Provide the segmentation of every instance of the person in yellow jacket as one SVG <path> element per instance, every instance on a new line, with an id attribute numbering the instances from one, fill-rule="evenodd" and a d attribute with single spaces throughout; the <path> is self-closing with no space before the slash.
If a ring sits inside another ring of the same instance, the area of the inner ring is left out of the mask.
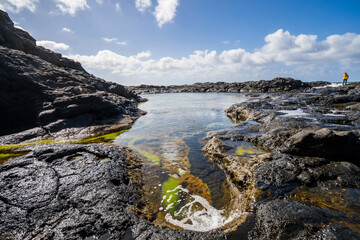
<path id="1" fill-rule="evenodd" d="M 347 85 L 347 80 L 349 77 L 349 75 L 345 72 L 343 75 L 343 86 L 346 85 Z"/>

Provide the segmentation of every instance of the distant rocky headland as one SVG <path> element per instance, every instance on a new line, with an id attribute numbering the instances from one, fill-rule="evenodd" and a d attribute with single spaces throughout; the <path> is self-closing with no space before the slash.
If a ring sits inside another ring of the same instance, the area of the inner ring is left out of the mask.
<path id="1" fill-rule="evenodd" d="M 146 85 L 127 87 L 98 78 L 86 72 L 80 64 L 57 53 L 36 45 L 35 39 L 28 33 L 15 27 L 8 14 L 0 10 L 0 227 L 0 239 L 241 239 L 360 239 L 360 83 L 352 83 L 345 87 L 326 87 L 329 82 L 304 82 L 289 78 L 233 83 L 196 83 L 191 85 L 163 86 Z M 113 140 L 132 126 L 135 121 L 145 113 L 136 104 L 145 100 L 137 94 L 176 93 L 213 92 L 244 93 L 248 99 L 244 102 L 229 106 L 224 113 L 235 123 L 233 127 L 207 133 L 203 153 L 224 171 L 231 192 L 242 198 L 242 208 L 248 212 L 246 218 L 210 232 L 184 230 L 177 227 L 168 227 L 143 217 L 147 203 L 142 200 L 144 180 L 142 168 L 152 166 L 151 162 L 129 147 L 112 144 Z M 262 151 L 236 147 L 239 142 L 250 143 Z"/>
<path id="2" fill-rule="evenodd" d="M 262 80 L 256 81 L 236 82 L 232 83 L 220 82 L 213 82 L 197 83 L 189 85 L 175 85 L 163 86 L 147 85 L 131 86 L 127 88 L 137 94 L 148 94 L 171 93 L 189 93 L 212 92 L 244 93 L 251 92 L 259 92 L 264 93 L 277 92 L 281 92 L 295 90 L 300 90 L 308 88 L 330 85 L 330 82 L 320 81 L 304 82 L 290 78 L 277 77 L 272 80 Z"/>

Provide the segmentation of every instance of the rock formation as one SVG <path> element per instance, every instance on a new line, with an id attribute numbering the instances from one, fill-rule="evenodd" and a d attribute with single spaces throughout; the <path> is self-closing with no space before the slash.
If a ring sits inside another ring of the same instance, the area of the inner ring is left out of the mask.
<path id="1" fill-rule="evenodd" d="M 306 83 L 299 80 L 295 80 L 291 78 L 287 78 L 277 77 L 272 80 L 268 81 L 262 80 L 258 81 L 236 82 L 232 83 L 220 82 L 212 83 L 214 82 L 197 83 L 190 85 L 182 85 L 160 86 L 148 85 L 132 86 L 127 88 L 138 94 L 147 94 L 166 93 L 207 92 L 225 92 L 234 93 L 257 92 L 265 93 L 272 92 L 281 92 L 295 90 L 301 90 L 309 88 L 316 86 L 324 86 L 330 84 L 329 82 L 323 82 L 319 81 L 310 83 Z"/>
<path id="2" fill-rule="evenodd" d="M 255 224 L 249 234 L 249 239 L 360 239 L 359 219 L 360 169 L 360 113 L 356 108 L 360 101 L 360 83 L 354 83 L 344 88 L 337 88 L 309 89 L 302 93 L 296 92 L 290 92 L 279 94 L 262 94 L 260 99 L 259 94 L 248 94 L 249 100 L 243 103 L 235 104 L 226 110 L 226 114 L 235 122 L 240 123 L 232 128 L 207 133 L 208 142 L 204 149 L 208 157 L 219 165 L 224 170 L 231 182 L 239 188 L 243 196 L 251 195 L 254 203 L 248 202 L 253 208 Z M 230 152 L 232 148 L 228 141 L 235 142 L 246 141 L 269 153 L 258 155 L 248 155 L 236 156 Z"/>
<path id="3" fill-rule="evenodd" d="M 2 117 L 0 119 L 0 135 L 13 133 L 36 127 L 40 127 L 48 132 L 55 132 L 65 128 L 74 127 L 82 127 L 96 124 L 111 120 L 118 121 L 125 115 L 133 117 L 139 116 L 139 110 L 132 104 L 138 102 L 142 99 L 118 84 L 107 82 L 88 73 L 82 68 L 80 64 L 42 47 L 37 47 L 35 41 L 28 33 L 14 27 L 13 23 L 5 12 L 0 11 L 0 109 Z"/>

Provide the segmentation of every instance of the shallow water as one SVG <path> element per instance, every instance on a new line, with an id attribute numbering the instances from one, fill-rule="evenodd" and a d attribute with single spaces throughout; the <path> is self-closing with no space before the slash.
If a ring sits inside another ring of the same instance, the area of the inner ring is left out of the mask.
<path id="1" fill-rule="evenodd" d="M 232 196 L 226 181 L 223 171 L 205 157 L 202 148 L 205 144 L 202 140 L 206 132 L 230 127 L 234 124 L 226 117 L 224 110 L 233 104 L 245 101 L 246 97 L 240 94 L 208 93 L 179 93 L 173 94 L 143 95 L 150 100 L 139 105 L 140 109 L 147 111 L 147 115 L 140 118 L 129 131 L 122 133 L 113 143 L 129 146 L 151 161 L 142 168 L 144 179 L 144 197 L 146 217 L 155 223 L 161 224 L 165 221 L 168 226 L 199 231 L 206 231 L 218 228 L 223 226 L 242 214 L 236 208 L 234 203 L 239 196 Z"/>

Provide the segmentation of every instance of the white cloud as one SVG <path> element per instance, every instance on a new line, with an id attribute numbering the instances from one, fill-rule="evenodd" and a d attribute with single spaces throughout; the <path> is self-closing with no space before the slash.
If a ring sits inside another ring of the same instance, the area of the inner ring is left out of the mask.
<path id="1" fill-rule="evenodd" d="M 62 29 L 63 32 L 73 33 L 73 32 L 70 28 L 64 27 Z"/>
<path id="2" fill-rule="evenodd" d="M 150 6 L 151 8 L 152 3 L 151 0 L 135 0 L 135 5 L 138 11 L 143 12 L 145 12 Z"/>
<path id="3" fill-rule="evenodd" d="M 106 42 L 113 42 L 117 41 L 117 38 L 109 38 L 103 37 L 102 39 Z"/>
<path id="4" fill-rule="evenodd" d="M 127 44 L 127 42 L 123 41 L 118 41 L 115 43 L 122 46 L 126 46 Z"/>
<path id="5" fill-rule="evenodd" d="M 158 4 L 155 9 L 154 13 L 153 13 L 155 17 L 159 27 L 162 27 L 162 25 L 168 22 L 171 22 L 175 16 L 176 14 L 176 10 L 179 4 L 179 1 L 177 0 L 157 0 Z"/>
<path id="6" fill-rule="evenodd" d="M 224 44 L 229 44 L 231 42 L 226 40 L 221 42 Z"/>
<path id="7" fill-rule="evenodd" d="M 18 13 L 22 11 L 23 9 L 27 9 L 32 12 L 35 12 L 36 8 L 36 4 L 37 4 L 39 0 L 1 0 L 0 3 L 0 9 L 5 11 L 8 12 Z"/>
<path id="8" fill-rule="evenodd" d="M 87 0 L 56 0 L 54 1 L 58 3 L 56 5 L 60 11 L 64 14 L 69 14 L 72 16 L 74 16 L 78 10 L 84 10 L 91 7 L 87 4 Z"/>
<path id="9" fill-rule="evenodd" d="M 353 57 L 359 57 L 360 51 L 360 35 L 353 33 L 347 33 L 343 35 L 334 35 L 328 36 L 324 41 L 317 41 L 317 35 L 309 35 L 301 34 L 297 36 L 292 35 L 287 31 L 285 32 L 281 29 L 280 29 L 274 33 L 270 34 L 265 37 L 266 44 L 259 50 L 251 54 L 247 53 L 243 61 L 255 64 L 268 64 L 274 62 L 281 62 L 287 65 L 309 63 L 316 63 L 326 61 L 335 61 L 342 60 Z"/>
<path id="10" fill-rule="evenodd" d="M 141 52 L 136 55 L 128 56 L 121 55 L 108 50 L 99 51 L 96 55 L 73 55 L 69 57 L 81 62 L 86 68 L 107 70 L 119 76 L 134 76 L 152 78 L 152 77 L 167 76 L 172 79 L 176 77 L 180 79 L 193 78 L 205 79 L 210 78 L 223 79 L 225 75 L 233 77 L 243 75 L 247 72 L 251 72 L 250 76 L 252 80 L 262 78 L 264 73 L 274 72 L 276 77 L 285 72 L 301 73 L 301 69 L 318 69 L 315 65 L 320 67 L 320 69 L 326 69 L 323 65 L 330 66 L 337 67 L 338 69 L 351 68 L 351 64 L 360 63 L 360 35 L 353 33 L 347 33 L 343 35 L 332 35 L 321 41 L 318 40 L 316 35 L 308 35 L 302 34 L 295 36 L 286 31 L 280 30 L 266 36 L 264 46 L 252 52 L 240 48 L 223 51 L 219 53 L 215 51 L 194 51 L 194 53 L 182 58 L 163 57 L 159 59 L 152 59 L 150 51 Z M 308 72 L 306 74 L 316 76 L 319 72 Z M 283 70 L 279 72 L 279 66 L 283 66 Z"/>
<path id="11" fill-rule="evenodd" d="M 119 11 L 121 10 L 121 6 L 120 3 L 116 3 L 115 6 L 116 11 L 120 12 Z"/>
<path id="12" fill-rule="evenodd" d="M 57 43 L 53 41 L 44 40 L 42 41 L 36 41 L 36 43 L 38 46 L 42 46 L 46 48 L 50 49 L 54 51 L 59 50 L 68 50 L 70 48 L 67 44 L 63 43 Z"/>
<path id="13" fill-rule="evenodd" d="M 116 41 L 119 39 L 115 38 L 109 38 L 103 37 L 102 40 L 108 43 L 112 43 L 113 42 L 118 45 L 125 46 L 127 45 L 127 42 L 123 41 Z"/>
<path id="14" fill-rule="evenodd" d="M 103 2 L 103 0 L 96 0 L 97 3 L 101 5 Z"/>

